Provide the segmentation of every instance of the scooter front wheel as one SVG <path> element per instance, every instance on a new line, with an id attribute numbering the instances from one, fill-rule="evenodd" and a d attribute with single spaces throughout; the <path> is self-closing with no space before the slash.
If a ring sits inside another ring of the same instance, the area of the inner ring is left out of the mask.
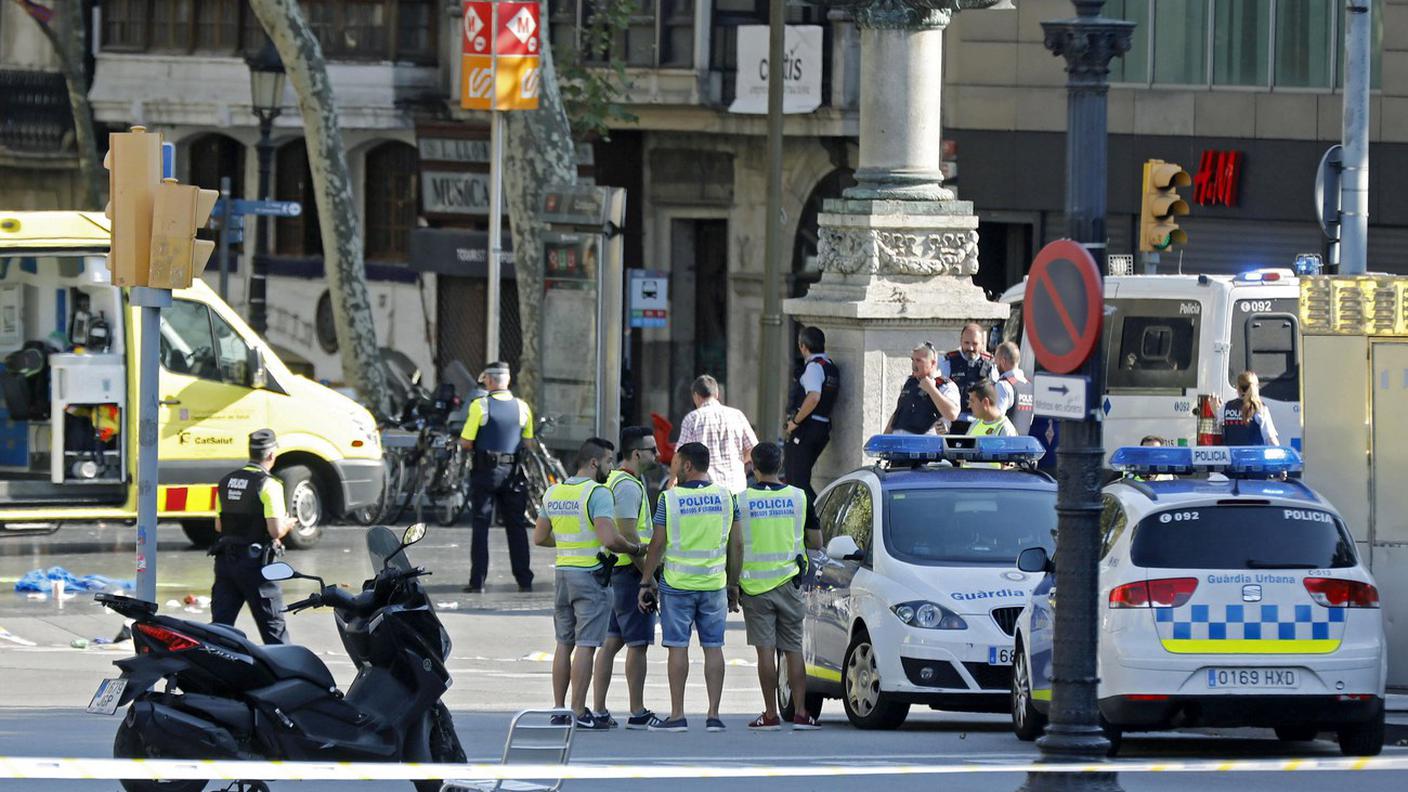
<path id="1" fill-rule="evenodd" d="M 134 758 L 139 759 L 162 758 L 159 754 L 148 749 L 137 730 L 130 725 L 128 717 L 124 717 L 114 738 L 113 753 L 114 758 Z M 202 792 L 208 783 L 204 780 L 190 780 L 156 781 L 145 779 L 121 779 L 120 783 L 126 792 Z"/>
<path id="2" fill-rule="evenodd" d="M 451 714 L 443 702 L 437 702 L 431 716 L 431 723 L 429 731 L 429 753 L 434 763 L 445 763 L 460 764 L 466 762 L 466 756 L 454 727 Z M 418 792 L 439 792 L 443 782 L 438 780 L 412 782 Z"/>

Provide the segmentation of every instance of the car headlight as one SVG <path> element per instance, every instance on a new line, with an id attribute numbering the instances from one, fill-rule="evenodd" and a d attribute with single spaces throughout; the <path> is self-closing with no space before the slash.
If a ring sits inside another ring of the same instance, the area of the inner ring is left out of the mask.
<path id="1" fill-rule="evenodd" d="M 1041 609 L 1032 609 L 1031 622 L 1031 630 L 1036 631 L 1051 629 L 1053 625 L 1050 611 Z"/>
<path id="2" fill-rule="evenodd" d="M 900 621 L 910 626 L 924 629 L 955 630 L 967 629 L 967 623 L 957 614 L 936 603 L 925 601 L 913 601 L 894 605 L 891 609 Z"/>

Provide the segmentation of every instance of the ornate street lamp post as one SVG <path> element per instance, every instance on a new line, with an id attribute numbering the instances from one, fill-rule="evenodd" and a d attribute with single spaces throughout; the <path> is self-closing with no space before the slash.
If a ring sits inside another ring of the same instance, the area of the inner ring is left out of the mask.
<path id="1" fill-rule="evenodd" d="M 281 113 L 285 76 L 284 66 L 272 41 L 266 41 L 265 46 L 245 59 L 250 72 L 251 108 L 259 122 L 260 137 L 257 145 L 258 167 L 258 200 L 270 200 L 270 183 L 273 148 L 271 133 L 274 120 Z M 250 327 L 262 335 L 267 329 L 267 276 L 270 217 L 255 216 L 256 242 L 249 285 L 248 303 Z"/>

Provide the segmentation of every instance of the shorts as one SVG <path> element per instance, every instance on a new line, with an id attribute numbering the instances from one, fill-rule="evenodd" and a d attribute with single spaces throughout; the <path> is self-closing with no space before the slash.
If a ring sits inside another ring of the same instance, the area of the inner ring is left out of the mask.
<path id="1" fill-rule="evenodd" d="M 661 583 L 659 590 L 660 616 L 664 647 L 688 647 L 692 628 L 698 631 L 700 645 L 705 648 L 718 648 L 723 646 L 727 608 L 727 595 L 724 589 L 701 591 L 672 589 Z"/>
<path id="2" fill-rule="evenodd" d="M 801 590 L 789 580 L 778 587 L 757 595 L 740 594 L 740 603 L 745 619 L 746 642 L 751 646 L 776 649 L 785 652 L 802 652 L 803 632 L 803 603 Z"/>
<path id="3" fill-rule="evenodd" d="M 554 628 L 557 642 L 561 644 L 589 647 L 600 647 L 605 640 L 611 611 L 607 588 L 601 585 L 589 570 L 571 569 L 558 567 L 555 572 Z"/>
<path id="4" fill-rule="evenodd" d="M 614 568 L 609 590 L 611 609 L 607 636 L 620 638 L 627 647 L 648 646 L 654 642 L 656 618 L 654 613 L 643 613 L 637 605 L 641 581 L 640 571 L 633 565 L 627 565 Z"/>

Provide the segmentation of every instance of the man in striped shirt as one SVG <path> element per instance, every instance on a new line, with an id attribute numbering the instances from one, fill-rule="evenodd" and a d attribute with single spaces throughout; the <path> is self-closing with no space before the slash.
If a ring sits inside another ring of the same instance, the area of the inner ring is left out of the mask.
<path id="1" fill-rule="evenodd" d="M 709 479 L 736 495 L 747 488 L 747 466 L 751 451 L 759 442 L 747 418 L 740 410 L 725 406 L 719 399 L 719 385 L 715 378 L 707 374 L 696 378 L 692 385 L 692 396 L 696 409 L 685 416 L 681 424 L 677 447 L 693 442 L 702 443 L 709 451 Z"/>

